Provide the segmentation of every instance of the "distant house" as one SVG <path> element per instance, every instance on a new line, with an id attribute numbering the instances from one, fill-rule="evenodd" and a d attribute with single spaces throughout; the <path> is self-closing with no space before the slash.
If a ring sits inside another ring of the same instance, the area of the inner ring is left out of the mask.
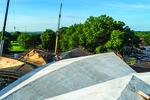
<path id="1" fill-rule="evenodd" d="M 91 55 L 93 53 L 88 52 L 86 49 L 82 48 L 77 48 L 63 53 L 60 55 L 60 59 L 65 59 L 78 57 Z"/>
<path id="2" fill-rule="evenodd" d="M 43 50 L 34 49 L 32 50 L 31 50 L 22 55 L 19 59 L 22 61 L 33 64 L 39 66 L 40 66 L 44 65 L 53 61 L 54 56 L 55 55 L 47 52 L 41 51 Z"/>

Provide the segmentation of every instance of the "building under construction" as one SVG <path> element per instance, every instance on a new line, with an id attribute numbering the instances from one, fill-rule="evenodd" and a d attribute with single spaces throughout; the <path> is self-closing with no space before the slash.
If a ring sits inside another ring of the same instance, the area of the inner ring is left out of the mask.
<path id="1" fill-rule="evenodd" d="M 150 73 L 137 73 L 132 69 L 117 56 L 113 53 L 103 53 L 105 54 L 100 54 L 82 57 L 80 57 L 69 59 L 63 60 L 41 67 L 40 68 L 33 71 L 19 79 L 1 91 L 0 92 L 0 99 L 5 100 L 45 100 L 43 99 L 52 100 L 149 100 L 150 88 L 150 83 L 149 79 L 150 77 Z"/>

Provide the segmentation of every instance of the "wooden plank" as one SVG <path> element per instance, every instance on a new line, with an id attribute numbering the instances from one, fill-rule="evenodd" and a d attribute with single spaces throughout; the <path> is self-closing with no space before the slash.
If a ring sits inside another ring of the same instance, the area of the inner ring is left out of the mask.
<path id="1" fill-rule="evenodd" d="M 138 91 L 138 94 L 144 98 L 146 100 L 150 100 L 150 96 L 141 91 Z"/>

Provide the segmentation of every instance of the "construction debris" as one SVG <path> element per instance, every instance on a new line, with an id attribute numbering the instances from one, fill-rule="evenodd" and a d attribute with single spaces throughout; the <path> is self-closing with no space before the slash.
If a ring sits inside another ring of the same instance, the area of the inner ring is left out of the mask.
<path id="1" fill-rule="evenodd" d="M 0 57 L 0 67 L 1 71 L 3 69 L 11 69 L 9 70 L 17 68 L 18 67 L 23 65 L 24 63 L 20 61 L 8 58 L 4 57 Z"/>
<path id="2" fill-rule="evenodd" d="M 48 53 L 50 52 L 45 52 L 41 50 L 36 49 L 32 49 L 34 50 L 31 50 L 23 54 L 19 59 L 19 60 L 33 64 L 37 66 L 41 66 L 51 62 L 54 60 L 54 54 Z"/>
<path id="3" fill-rule="evenodd" d="M 87 56 L 93 54 L 89 52 L 85 49 L 83 48 L 77 48 L 63 53 L 60 55 L 61 60 L 62 59 L 65 59 L 78 57 Z"/>

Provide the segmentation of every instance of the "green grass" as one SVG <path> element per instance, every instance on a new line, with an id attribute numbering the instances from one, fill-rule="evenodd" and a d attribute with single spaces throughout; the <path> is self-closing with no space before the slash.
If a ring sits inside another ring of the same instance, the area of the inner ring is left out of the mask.
<path id="1" fill-rule="evenodd" d="M 18 52 L 25 51 L 25 49 L 19 45 L 20 44 L 16 41 L 11 41 L 12 48 L 11 46 L 10 51 L 13 52 Z"/>
<path id="2" fill-rule="evenodd" d="M 136 60 L 126 60 L 125 62 L 130 65 L 132 65 L 136 64 Z"/>

